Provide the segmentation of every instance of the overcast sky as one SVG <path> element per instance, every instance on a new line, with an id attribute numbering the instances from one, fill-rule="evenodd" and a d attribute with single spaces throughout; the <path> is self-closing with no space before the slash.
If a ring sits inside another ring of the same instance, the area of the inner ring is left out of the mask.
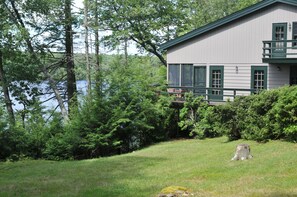
<path id="1" fill-rule="evenodd" d="M 77 7 L 81 7 L 82 9 L 83 5 L 83 0 L 74 0 L 74 5 Z"/>

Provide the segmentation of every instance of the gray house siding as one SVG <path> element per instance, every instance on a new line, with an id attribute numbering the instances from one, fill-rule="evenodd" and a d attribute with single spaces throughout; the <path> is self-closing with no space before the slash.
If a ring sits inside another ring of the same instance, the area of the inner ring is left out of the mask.
<path id="1" fill-rule="evenodd" d="M 277 65 L 269 65 L 268 70 L 268 89 L 272 89 L 280 87 L 285 85 L 289 85 L 290 83 L 290 66 L 288 65 L 279 65 L 275 64 Z"/>

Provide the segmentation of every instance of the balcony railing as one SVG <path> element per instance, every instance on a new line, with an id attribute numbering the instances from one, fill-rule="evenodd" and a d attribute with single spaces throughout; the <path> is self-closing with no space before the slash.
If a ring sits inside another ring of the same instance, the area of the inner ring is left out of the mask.
<path id="1" fill-rule="evenodd" d="M 297 63 L 297 40 L 281 40 L 275 41 L 277 40 L 274 40 L 270 41 L 263 41 L 263 55 L 262 53 L 263 58 L 263 62 L 268 63 Z"/>
<path id="2" fill-rule="evenodd" d="M 247 96 L 252 94 L 256 94 L 260 91 L 256 89 L 250 89 L 230 88 L 205 88 L 191 87 L 173 86 L 169 86 L 167 90 L 167 93 L 171 95 L 175 95 L 176 97 L 176 101 L 184 101 L 184 99 L 185 93 L 189 92 L 193 92 L 195 96 L 201 96 L 205 98 L 203 99 L 209 102 L 225 102 L 229 100 L 232 101 L 237 96 Z"/>

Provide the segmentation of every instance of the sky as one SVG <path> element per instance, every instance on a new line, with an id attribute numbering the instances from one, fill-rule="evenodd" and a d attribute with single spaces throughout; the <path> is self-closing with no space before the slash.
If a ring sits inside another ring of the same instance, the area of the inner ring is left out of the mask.
<path id="1" fill-rule="evenodd" d="M 74 0 L 74 6 L 76 7 L 83 8 L 83 0 Z"/>

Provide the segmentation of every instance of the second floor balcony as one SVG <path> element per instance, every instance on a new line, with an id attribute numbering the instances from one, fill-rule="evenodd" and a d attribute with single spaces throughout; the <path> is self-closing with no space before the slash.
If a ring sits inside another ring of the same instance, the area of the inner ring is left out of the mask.
<path id="1" fill-rule="evenodd" d="M 297 40 L 272 40 L 270 41 L 263 41 L 263 58 L 262 56 L 263 63 L 271 63 L 284 64 L 297 63 Z"/>

